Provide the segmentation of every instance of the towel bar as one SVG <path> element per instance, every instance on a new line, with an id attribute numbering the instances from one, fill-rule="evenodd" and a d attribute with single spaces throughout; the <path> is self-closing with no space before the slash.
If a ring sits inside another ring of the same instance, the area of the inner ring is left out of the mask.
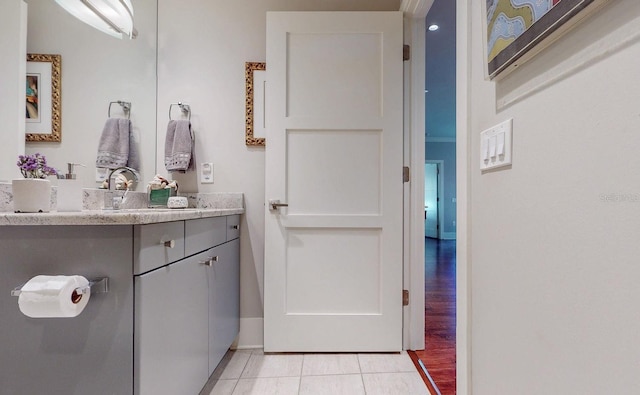
<path id="1" fill-rule="evenodd" d="M 175 105 L 179 106 L 183 114 L 187 115 L 189 121 L 191 117 L 191 113 L 190 106 L 181 102 L 176 102 L 178 103 L 171 103 L 169 109 L 169 120 L 172 120 L 171 116 L 172 108 Z"/>
<path id="2" fill-rule="evenodd" d="M 123 112 L 127 114 L 127 119 L 130 119 L 131 102 L 122 101 L 118 100 L 120 101 L 111 101 L 109 104 L 108 115 L 109 119 L 111 117 L 110 113 L 111 107 L 114 104 L 118 104 L 122 106 L 123 110 Z"/>
<path id="3" fill-rule="evenodd" d="M 88 285 L 84 287 L 77 288 L 76 291 L 81 294 L 92 293 L 105 293 L 109 292 L 109 279 L 110 278 L 106 277 L 90 280 Z M 17 287 L 11 291 L 11 296 L 19 296 L 22 292 L 21 290 L 24 284 L 18 287 Z"/>

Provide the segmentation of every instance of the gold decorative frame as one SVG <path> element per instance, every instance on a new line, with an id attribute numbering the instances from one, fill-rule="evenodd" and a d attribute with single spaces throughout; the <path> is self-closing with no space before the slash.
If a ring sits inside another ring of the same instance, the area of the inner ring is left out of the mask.
<path id="1" fill-rule="evenodd" d="M 48 130 L 48 118 L 47 121 L 47 131 L 38 130 L 35 132 L 28 122 L 25 131 L 26 141 L 33 142 L 61 142 L 61 55 L 41 54 L 27 54 L 27 73 L 29 74 L 29 67 L 41 67 L 42 65 L 32 63 L 36 62 L 43 63 L 50 63 L 50 81 L 48 73 L 40 82 L 43 85 L 50 87 L 51 97 L 39 97 L 39 110 L 46 109 L 46 113 L 50 115 L 50 119 L 51 131 Z M 44 111 L 40 111 L 44 115 Z"/>
<path id="2" fill-rule="evenodd" d="M 251 146 L 265 146 L 266 143 L 265 138 L 258 138 L 254 137 L 254 78 L 253 74 L 255 70 L 266 70 L 266 63 L 260 62 L 245 62 L 245 69 L 246 93 L 246 111 L 245 118 L 246 122 L 245 139 L 246 145 Z M 260 105 L 264 105 L 262 102 Z"/>

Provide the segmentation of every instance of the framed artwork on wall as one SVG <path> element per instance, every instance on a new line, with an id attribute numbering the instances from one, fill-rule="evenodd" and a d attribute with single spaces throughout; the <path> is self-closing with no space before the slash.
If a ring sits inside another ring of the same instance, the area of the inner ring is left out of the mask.
<path id="1" fill-rule="evenodd" d="M 498 79 L 506 75 L 528 60 L 610 0 L 482 0 L 485 32 L 486 75 L 488 79 Z"/>
<path id="2" fill-rule="evenodd" d="M 37 54 L 28 54 L 27 59 L 25 115 L 26 119 L 26 141 L 33 142 L 61 142 L 61 55 Z"/>
<path id="3" fill-rule="evenodd" d="M 265 97 L 266 75 L 266 63 L 262 62 L 245 62 L 246 98 L 246 114 L 245 143 L 249 146 L 265 146 Z"/>

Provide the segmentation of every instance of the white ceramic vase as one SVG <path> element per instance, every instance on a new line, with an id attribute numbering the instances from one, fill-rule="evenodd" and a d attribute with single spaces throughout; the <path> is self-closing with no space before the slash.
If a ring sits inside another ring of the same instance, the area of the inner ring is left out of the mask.
<path id="1" fill-rule="evenodd" d="M 50 212 L 51 190 L 51 185 L 50 181 L 46 179 L 30 178 L 24 178 L 22 179 L 16 179 L 12 180 L 13 208 L 15 212 L 27 213 Z"/>

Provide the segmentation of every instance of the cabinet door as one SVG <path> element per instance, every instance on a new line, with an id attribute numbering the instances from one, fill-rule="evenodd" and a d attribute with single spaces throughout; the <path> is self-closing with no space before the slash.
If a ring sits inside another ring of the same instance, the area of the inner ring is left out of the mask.
<path id="1" fill-rule="evenodd" d="M 239 238 L 212 249 L 210 255 L 218 258 L 209 269 L 209 328 L 209 374 L 211 374 L 221 360 L 239 332 L 240 281 L 239 254 Z"/>
<path id="2" fill-rule="evenodd" d="M 148 273 L 135 277 L 135 332 L 134 336 L 135 374 L 135 394 L 197 394 L 208 379 L 208 288 L 205 262 L 210 254 L 206 251 L 202 253 Z"/>

